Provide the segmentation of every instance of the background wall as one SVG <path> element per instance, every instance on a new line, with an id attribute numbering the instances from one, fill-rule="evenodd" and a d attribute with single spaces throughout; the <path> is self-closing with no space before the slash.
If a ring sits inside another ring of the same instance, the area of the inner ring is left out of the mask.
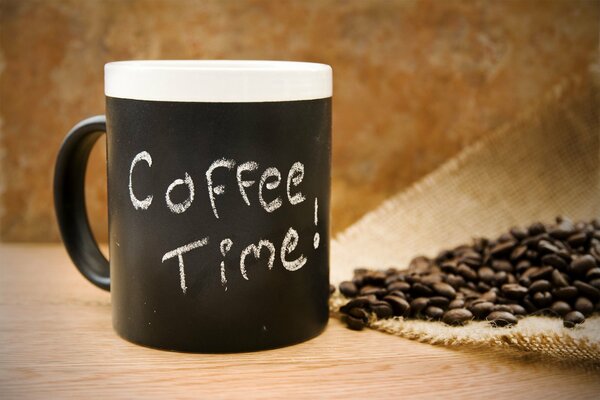
<path id="1" fill-rule="evenodd" d="M 332 64 L 334 71 L 333 231 L 338 232 L 389 196 L 436 168 L 463 148 L 528 106 L 566 75 L 583 72 L 598 56 L 600 1 L 276 1 L 106 0 L 68 1 L 0 0 L 0 239 L 6 241 L 58 241 L 53 209 L 51 185 L 55 157 L 63 136 L 74 123 L 89 115 L 103 113 L 103 64 L 116 59 L 278 59 L 316 61 Z M 96 146 L 88 172 L 88 209 L 96 236 L 106 241 L 105 155 L 102 141 Z"/>

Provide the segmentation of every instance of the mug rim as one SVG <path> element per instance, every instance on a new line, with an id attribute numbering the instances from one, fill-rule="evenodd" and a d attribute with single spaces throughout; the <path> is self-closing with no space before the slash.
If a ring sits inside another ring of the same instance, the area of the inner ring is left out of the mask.
<path id="1" fill-rule="evenodd" d="M 130 60 L 105 63 L 105 93 L 107 97 L 155 101 L 196 102 L 264 102 L 309 100 L 332 97 L 332 67 L 321 63 L 294 61 L 256 60 Z"/>

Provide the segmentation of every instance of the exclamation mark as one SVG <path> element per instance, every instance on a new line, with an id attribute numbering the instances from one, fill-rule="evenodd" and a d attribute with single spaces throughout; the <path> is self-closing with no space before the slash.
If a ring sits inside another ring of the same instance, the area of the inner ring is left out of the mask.
<path id="1" fill-rule="evenodd" d="M 314 225 L 317 226 L 318 222 L 318 200 L 319 199 L 315 198 L 314 207 Z M 314 249 L 318 249 L 320 241 L 320 236 L 318 232 L 314 233 L 313 244 Z"/>

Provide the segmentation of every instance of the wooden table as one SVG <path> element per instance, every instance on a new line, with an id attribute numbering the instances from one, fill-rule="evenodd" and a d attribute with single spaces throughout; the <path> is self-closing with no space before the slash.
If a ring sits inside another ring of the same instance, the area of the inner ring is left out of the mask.
<path id="1" fill-rule="evenodd" d="M 111 326 L 110 295 L 92 286 L 77 272 L 60 245 L 4 245 L 0 246 L 0 398 L 123 398 L 146 397 L 173 398 L 285 398 L 338 398 L 342 397 L 375 398 L 423 397 L 500 398 L 600 398 L 600 374 L 594 372 L 502 358 L 490 354 L 448 349 L 403 339 L 373 331 L 354 332 L 346 329 L 334 318 L 324 333 L 317 338 L 295 346 L 263 352 L 218 355 L 174 353 L 149 349 L 128 343 L 114 333 Z"/>

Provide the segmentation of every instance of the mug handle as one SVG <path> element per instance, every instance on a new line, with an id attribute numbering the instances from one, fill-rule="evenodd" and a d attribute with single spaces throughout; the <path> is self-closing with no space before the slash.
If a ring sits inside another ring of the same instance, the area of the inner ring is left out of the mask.
<path id="1" fill-rule="evenodd" d="M 108 261 L 101 252 L 92 234 L 87 217 L 85 201 L 84 184 L 87 162 L 93 146 L 99 137 L 106 132 L 106 119 L 103 114 L 85 119 L 73 127 L 67 135 L 60 148 L 56 162 L 54 177 L 54 196 L 55 210 L 62 239 L 71 259 L 80 272 L 93 284 L 105 290 L 110 290 L 110 270 Z"/>

